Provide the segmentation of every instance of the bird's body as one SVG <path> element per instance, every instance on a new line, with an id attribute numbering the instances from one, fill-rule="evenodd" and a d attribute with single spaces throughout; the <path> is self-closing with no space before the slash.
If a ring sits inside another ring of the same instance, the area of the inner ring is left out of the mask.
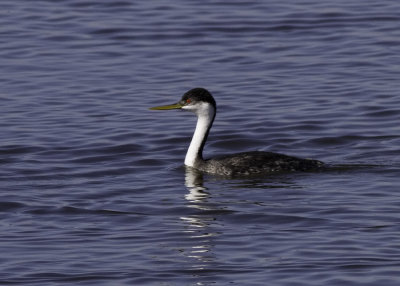
<path id="1" fill-rule="evenodd" d="M 226 176 L 242 176 L 261 175 L 278 172 L 289 171 L 307 171 L 319 169 L 325 164 L 317 160 L 299 158 L 277 153 L 256 151 L 252 152 L 246 152 L 223 156 L 204 160 L 202 153 L 210 129 L 213 123 L 217 111 L 215 100 L 207 90 L 203 88 L 196 88 L 190 90 L 184 94 L 181 100 L 176 104 L 151 108 L 155 110 L 180 109 L 188 110 L 194 112 L 198 117 L 197 125 L 185 158 L 185 165 L 199 170 L 203 172 Z"/>
<path id="2" fill-rule="evenodd" d="M 197 163 L 193 167 L 201 171 L 211 173 L 227 176 L 248 176 L 289 171 L 306 171 L 315 170 L 322 167 L 323 163 L 316 160 L 304 159 L 277 153 L 257 151 L 250 152 L 245 152 L 213 158 Z"/>

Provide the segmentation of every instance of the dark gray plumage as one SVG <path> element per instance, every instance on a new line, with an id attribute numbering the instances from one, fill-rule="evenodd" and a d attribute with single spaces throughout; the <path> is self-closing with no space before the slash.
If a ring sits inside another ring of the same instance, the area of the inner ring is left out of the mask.
<path id="1" fill-rule="evenodd" d="M 213 173 L 226 176 L 248 176 L 282 172 L 303 171 L 310 171 L 322 168 L 324 164 L 317 160 L 299 158 L 282 154 L 269 152 L 254 151 L 252 152 L 245 152 L 213 158 L 204 161 L 200 161 L 193 167 L 205 172 Z"/>

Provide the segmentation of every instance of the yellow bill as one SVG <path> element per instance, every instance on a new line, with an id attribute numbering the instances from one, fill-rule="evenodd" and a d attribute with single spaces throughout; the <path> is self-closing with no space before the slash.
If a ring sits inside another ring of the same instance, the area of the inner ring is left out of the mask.
<path id="1" fill-rule="evenodd" d="M 154 107 L 148 108 L 151 110 L 163 110 L 178 109 L 183 108 L 181 107 L 184 106 L 179 103 L 175 103 L 177 104 L 167 105 Z"/>

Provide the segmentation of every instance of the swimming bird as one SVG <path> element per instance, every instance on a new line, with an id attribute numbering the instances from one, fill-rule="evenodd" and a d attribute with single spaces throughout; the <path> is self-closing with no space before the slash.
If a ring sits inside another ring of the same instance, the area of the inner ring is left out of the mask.
<path id="1" fill-rule="evenodd" d="M 215 100 L 209 91 L 203 88 L 195 88 L 186 92 L 182 97 L 180 101 L 174 104 L 154 107 L 150 108 L 152 110 L 161 110 L 180 109 L 190 111 L 196 114 L 198 118 L 195 130 L 184 161 L 185 165 L 207 173 L 233 177 L 238 176 L 265 175 L 272 173 L 288 171 L 307 171 L 320 169 L 325 164 L 320 161 L 309 159 L 304 159 L 277 153 L 256 151 L 249 152 L 245 152 L 208 159 L 203 159 L 203 149 L 216 115 L 217 108 Z"/>

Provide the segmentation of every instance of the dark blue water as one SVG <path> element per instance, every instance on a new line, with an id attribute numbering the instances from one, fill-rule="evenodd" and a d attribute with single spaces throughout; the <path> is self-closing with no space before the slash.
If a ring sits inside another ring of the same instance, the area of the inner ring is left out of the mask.
<path id="1" fill-rule="evenodd" d="M 252 1 L 240 2 L 212 1 L 91 1 L 66 0 L 62 1 L 2 1 L 0 5 L 0 187 L 0 285 L 345 285 L 399 285 L 400 281 L 400 5 L 399 1 Z M 149 111 L 148 107 L 176 102 L 188 89 L 198 86 L 208 88 L 216 98 L 219 112 L 205 149 L 206 156 L 253 150 L 273 151 L 321 160 L 338 167 L 326 172 L 281 174 L 254 179 L 222 179 L 190 172 L 181 166 L 195 125 L 194 115 L 178 111 L 162 112 Z"/>

